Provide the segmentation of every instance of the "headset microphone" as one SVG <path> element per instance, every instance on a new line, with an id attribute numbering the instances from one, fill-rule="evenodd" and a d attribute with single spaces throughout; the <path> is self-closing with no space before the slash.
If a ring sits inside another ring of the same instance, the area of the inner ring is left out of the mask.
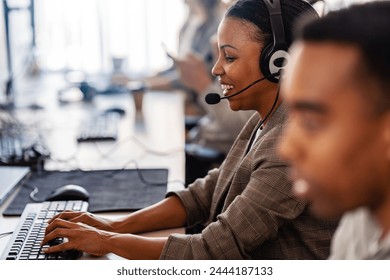
<path id="1" fill-rule="evenodd" d="M 205 100 L 207 104 L 211 105 L 218 104 L 222 98 L 221 97 L 218 93 L 209 93 L 205 96 Z"/>
<path id="2" fill-rule="evenodd" d="M 278 72 L 270 75 L 265 76 L 255 81 L 243 89 L 231 95 L 226 96 L 222 97 L 217 93 L 210 93 L 206 95 L 205 100 L 207 104 L 212 105 L 217 104 L 223 99 L 228 99 L 241 93 L 245 91 L 254 85 L 266 79 L 268 79 L 271 77 L 279 76 L 280 72 L 279 70 Z"/>

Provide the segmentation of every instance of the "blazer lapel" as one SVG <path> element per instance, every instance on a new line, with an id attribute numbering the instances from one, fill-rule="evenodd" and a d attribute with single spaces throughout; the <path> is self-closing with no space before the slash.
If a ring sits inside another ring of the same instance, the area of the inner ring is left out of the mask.
<path id="1" fill-rule="evenodd" d="M 249 120 L 237 138 L 232 147 L 226 159 L 223 163 L 220 168 L 220 172 L 215 191 L 211 208 L 210 222 L 215 221 L 217 215 L 221 213 L 228 192 L 233 179 L 234 175 L 238 169 L 245 155 L 249 140 L 253 131 L 255 126 L 259 123 L 259 116 L 256 112 Z"/>

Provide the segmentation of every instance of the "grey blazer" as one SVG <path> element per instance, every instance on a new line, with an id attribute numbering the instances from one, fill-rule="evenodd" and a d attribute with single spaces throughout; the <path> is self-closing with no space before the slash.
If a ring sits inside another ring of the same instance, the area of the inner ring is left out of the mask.
<path id="1" fill-rule="evenodd" d="M 247 123 L 237 138 L 225 160 L 219 169 L 211 170 L 205 178 L 197 180 L 185 190 L 166 195 L 177 195 L 185 206 L 187 213 L 187 227 L 202 223 L 206 228 L 200 234 L 186 235 L 173 234 L 169 237 L 161 255 L 161 259 L 324 259 L 328 257 L 331 237 L 338 221 L 321 220 L 310 214 L 306 202 L 299 200 L 292 195 L 292 183 L 288 173 L 288 163 L 280 159 L 277 153 L 277 145 L 282 133 L 286 118 L 286 109 L 283 103 L 273 114 L 248 153 L 246 154 L 251 136 L 255 133 L 254 129 L 259 122 L 259 116 L 256 112 Z"/>

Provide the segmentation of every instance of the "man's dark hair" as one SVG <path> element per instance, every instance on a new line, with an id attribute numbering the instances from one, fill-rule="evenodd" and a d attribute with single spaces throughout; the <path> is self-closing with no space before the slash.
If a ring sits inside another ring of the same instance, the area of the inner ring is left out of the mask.
<path id="1" fill-rule="evenodd" d="M 390 71 L 390 1 L 378 1 L 362 4 L 357 4 L 341 10 L 331 12 L 322 18 L 307 22 L 302 23 L 298 30 L 297 37 L 301 40 L 311 42 L 333 42 L 353 46 L 359 49 L 361 53 L 360 74 L 364 74 L 367 81 L 368 77 L 373 78 L 378 82 L 381 89 L 379 104 L 378 104 L 381 111 L 390 109 L 390 81 L 389 77 Z"/>
<path id="2" fill-rule="evenodd" d="M 249 22 L 256 26 L 258 29 L 258 34 L 255 34 L 254 39 L 265 45 L 269 44 L 272 40 L 272 31 L 270 17 L 267 7 L 263 0 L 239 0 L 229 8 L 224 17 L 232 17 Z M 317 18 L 318 15 L 314 8 L 306 1 L 302 0 L 280 0 L 281 10 L 285 34 L 285 40 L 288 46 L 290 46 L 293 40 L 295 22 L 301 17 L 305 15 Z"/>

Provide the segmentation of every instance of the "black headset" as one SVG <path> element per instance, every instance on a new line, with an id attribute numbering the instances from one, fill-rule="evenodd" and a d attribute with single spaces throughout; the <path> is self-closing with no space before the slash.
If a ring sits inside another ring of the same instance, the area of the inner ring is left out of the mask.
<path id="1" fill-rule="evenodd" d="M 280 71 L 286 66 L 289 57 L 287 44 L 285 38 L 285 34 L 283 22 L 281 9 L 280 0 L 262 0 L 266 5 L 270 15 L 270 19 L 273 39 L 273 41 L 264 47 L 261 53 L 259 63 L 261 71 L 266 78 L 271 82 L 278 83 L 280 78 Z"/>

